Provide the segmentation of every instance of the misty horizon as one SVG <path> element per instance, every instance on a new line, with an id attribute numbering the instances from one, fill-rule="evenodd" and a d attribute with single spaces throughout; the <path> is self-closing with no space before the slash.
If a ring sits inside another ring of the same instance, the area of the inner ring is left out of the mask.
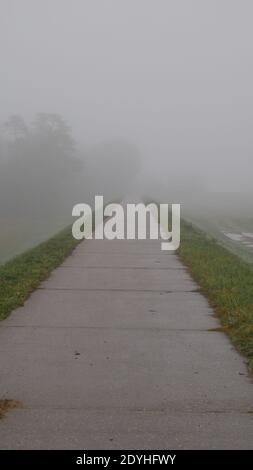
<path id="1" fill-rule="evenodd" d="M 125 139 L 140 148 L 144 173 L 158 175 L 166 171 L 172 180 L 197 182 L 204 189 L 221 192 L 251 192 L 252 155 L 252 79 L 253 67 L 251 50 L 252 36 L 251 20 L 253 9 L 251 2 L 223 1 L 203 2 L 198 0 L 176 2 L 141 0 L 127 2 L 111 0 L 106 2 L 90 0 L 70 2 L 66 0 L 43 1 L 25 0 L 21 2 L 0 0 L 1 98 L 0 119 L 3 123 L 10 114 L 21 114 L 29 123 L 36 112 L 49 112 L 61 114 L 70 125 L 75 139 L 80 147 L 88 149 L 97 143 L 112 139 Z"/>

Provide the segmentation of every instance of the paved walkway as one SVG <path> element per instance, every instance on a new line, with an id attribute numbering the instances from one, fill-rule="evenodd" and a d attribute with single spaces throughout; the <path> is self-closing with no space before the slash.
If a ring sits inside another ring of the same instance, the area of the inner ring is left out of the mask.
<path id="1" fill-rule="evenodd" d="M 90 241 L 81 243 L 75 251 L 28 300 L 23 307 L 15 311 L 0 327 L 0 398 L 14 399 L 22 402 L 22 407 L 9 411 L 0 422 L 0 448 L 78 448 L 82 449 L 121 448 L 154 448 L 253 448 L 253 387 L 243 360 L 234 349 L 225 335 L 215 330 L 219 325 L 212 311 L 176 255 L 160 251 L 160 243 L 155 241 Z"/>

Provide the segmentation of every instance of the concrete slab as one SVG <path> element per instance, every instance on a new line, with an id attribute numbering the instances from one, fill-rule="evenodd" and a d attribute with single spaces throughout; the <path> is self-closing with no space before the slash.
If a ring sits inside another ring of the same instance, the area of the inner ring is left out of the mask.
<path id="1" fill-rule="evenodd" d="M 206 330 L 219 327 L 220 325 L 204 297 L 195 292 L 179 292 L 165 293 L 155 292 L 115 291 L 85 291 L 79 290 L 69 291 L 40 289 L 33 293 L 24 306 L 18 309 L 6 320 L 0 331 L 7 327 L 21 326 L 54 327 L 114 327 L 118 328 L 122 327 L 137 328 L 144 328 L 189 329 Z"/>
<path id="2" fill-rule="evenodd" d="M 174 256 L 173 252 L 167 251 L 161 251 L 161 242 L 156 240 L 112 240 L 114 241 L 106 240 L 86 240 L 85 243 L 80 244 L 77 250 L 77 254 L 85 253 L 112 253 L 122 255 L 122 254 L 143 255 L 150 256 L 164 254 L 164 256 Z"/>
<path id="3" fill-rule="evenodd" d="M 154 269 L 158 268 L 171 269 L 176 269 L 185 270 L 179 260 L 176 256 L 172 256 L 169 258 L 165 255 L 160 253 L 156 254 L 138 254 L 128 253 L 127 256 L 117 253 L 102 252 L 98 253 L 84 253 L 82 250 L 76 257 L 76 253 L 70 255 L 62 265 L 62 267 L 80 267 L 84 268 L 105 267 L 119 267 L 123 269 L 130 268 L 141 268 Z"/>
<path id="4" fill-rule="evenodd" d="M 52 274 L 49 279 L 41 284 L 41 288 L 51 289 L 108 290 L 136 290 L 134 291 L 142 290 L 151 292 L 154 291 L 162 291 L 169 292 L 182 291 L 180 292 L 197 290 L 198 286 L 192 280 L 187 272 L 183 270 L 146 269 L 142 269 L 128 268 L 124 269 L 120 268 L 101 268 L 87 269 L 79 267 L 66 268 L 62 267 L 55 270 Z"/>
<path id="5" fill-rule="evenodd" d="M 27 409 L 15 410 L 1 421 L 1 447 L 5 449 L 88 449 L 92 450 L 117 449 L 237 449 L 247 449 L 252 448 L 252 416 L 247 413 L 227 412 L 207 413 L 189 413 L 154 411 L 127 411 L 115 410 L 100 411 L 77 409 L 53 409 Z"/>
<path id="6" fill-rule="evenodd" d="M 103 328 L 46 328 L 26 327 L 26 333 L 20 336 L 17 330 L 9 328 L 0 338 L 0 356 L 8 357 L 8 361 L 1 363 L 1 376 L 5 384 L 5 393 L 8 397 L 15 389 L 15 398 L 21 400 L 25 407 L 77 407 L 91 409 L 110 409 L 151 410 L 198 411 L 237 410 L 249 411 L 253 409 L 252 398 L 252 385 L 237 353 L 230 351 L 230 345 L 220 332 L 183 331 L 171 332 L 165 329 Z M 211 360 L 213 366 L 212 370 L 206 367 L 206 360 Z M 224 345 L 231 354 L 224 357 Z M 175 394 L 175 382 L 178 386 Z"/>

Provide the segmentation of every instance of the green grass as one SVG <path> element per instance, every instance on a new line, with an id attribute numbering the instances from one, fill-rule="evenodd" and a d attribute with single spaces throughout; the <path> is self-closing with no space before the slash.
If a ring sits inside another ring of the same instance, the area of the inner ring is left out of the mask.
<path id="1" fill-rule="evenodd" d="M 237 348 L 248 360 L 249 367 L 253 368 L 253 267 L 232 253 L 201 231 L 186 222 L 182 222 L 181 231 L 181 245 L 178 251 L 179 256 L 187 267 L 214 309 L 219 317 L 221 321 L 224 331 L 228 333 L 232 341 Z"/>
<path id="2" fill-rule="evenodd" d="M 52 270 L 61 264 L 64 260 L 72 251 L 78 243 L 73 237 L 71 231 L 71 227 L 68 227 L 47 241 L 30 250 L 8 262 L 0 267 L 0 320 L 6 318 L 11 312 L 15 308 L 22 305 L 31 292 L 37 287 L 42 280 L 46 279 Z"/>

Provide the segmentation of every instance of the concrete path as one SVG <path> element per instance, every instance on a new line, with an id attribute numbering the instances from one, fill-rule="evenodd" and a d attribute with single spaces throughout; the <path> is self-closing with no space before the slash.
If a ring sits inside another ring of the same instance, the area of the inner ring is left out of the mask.
<path id="1" fill-rule="evenodd" d="M 28 300 L 23 307 L 15 311 L 0 327 L 0 397 L 21 401 L 22 407 L 9 411 L 0 421 L 0 445 L 2 449 L 23 448 L 67 448 L 92 449 L 115 448 L 130 449 L 141 448 L 148 449 L 253 448 L 253 387 L 244 362 L 223 333 L 213 330 L 220 326 L 212 311 L 176 255 L 160 251 L 160 243 L 155 241 L 90 241 L 81 243 L 75 251 Z"/>

